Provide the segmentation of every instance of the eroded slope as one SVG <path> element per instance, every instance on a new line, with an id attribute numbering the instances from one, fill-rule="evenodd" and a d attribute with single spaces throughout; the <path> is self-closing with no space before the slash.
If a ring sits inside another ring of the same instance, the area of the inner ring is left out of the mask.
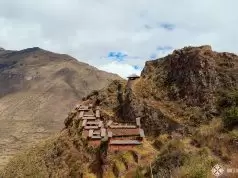
<path id="1" fill-rule="evenodd" d="M 30 48 L 19 51 L 0 50 L 0 54 L 0 168 L 5 165 L 12 156 L 29 145 L 57 132 L 63 127 L 63 122 L 70 108 L 79 100 L 84 96 L 94 90 L 103 88 L 114 79 L 121 79 L 116 75 L 101 71 L 87 64 L 82 63 L 67 55 L 54 53 L 38 48 Z"/>

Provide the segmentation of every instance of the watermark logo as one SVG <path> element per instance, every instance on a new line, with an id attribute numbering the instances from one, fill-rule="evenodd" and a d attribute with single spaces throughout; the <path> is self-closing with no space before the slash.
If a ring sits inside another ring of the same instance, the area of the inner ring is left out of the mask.
<path id="1" fill-rule="evenodd" d="M 222 166 L 217 164 L 218 165 L 215 165 L 212 169 L 212 174 L 217 177 L 221 176 L 224 172 L 224 168 Z"/>

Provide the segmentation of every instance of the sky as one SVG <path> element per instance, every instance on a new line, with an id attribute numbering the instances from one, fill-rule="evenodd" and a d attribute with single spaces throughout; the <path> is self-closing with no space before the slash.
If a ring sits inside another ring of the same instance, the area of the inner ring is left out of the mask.
<path id="1" fill-rule="evenodd" d="M 238 0 L 139 0 L 51 0 L 0 0 L 0 46 L 6 49 L 19 50 L 31 47 L 38 47 L 55 52 L 68 54 L 76 58 L 80 61 L 88 63 L 102 70 L 119 74 L 120 76 L 125 77 L 133 73 L 139 74 L 144 67 L 145 61 L 160 58 L 170 53 L 175 49 L 182 48 L 186 46 L 212 45 L 213 50 L 220 51 L 224 51 L 237 53 L 238 35 L 237 31 L 238 27 L 238 13 L 237 8 L 238 4 Z"/>

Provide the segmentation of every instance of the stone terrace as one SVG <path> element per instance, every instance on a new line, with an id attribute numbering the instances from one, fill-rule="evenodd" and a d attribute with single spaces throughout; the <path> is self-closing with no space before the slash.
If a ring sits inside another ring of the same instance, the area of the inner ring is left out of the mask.
<path id="1" fill-rule="evenodd" d="M 88 140 L 89 145 L 97 147 L 100 145 L 102 140 L 107 141 L 108 145 L 108 151 L 130 150 L 131 149 L 135 146 L 137 145 L 141 145 L 145 136 L 144 131 L 141 127 L 140 121 L 140 117 L 135 119 L 135 123 L 131 124 L 127 123 L 117 123 L 110 120 L 106 123 L 107 122 L 103 121 L 100 115 L 100 108 L 96 107 L 94 112 L 91 104 L 87 106 L 79 105 L 76 107 L 76 111 L 79 112 L 79 119 L 83 121 L 81 126 L 83 129 L 82 136 Z"/>

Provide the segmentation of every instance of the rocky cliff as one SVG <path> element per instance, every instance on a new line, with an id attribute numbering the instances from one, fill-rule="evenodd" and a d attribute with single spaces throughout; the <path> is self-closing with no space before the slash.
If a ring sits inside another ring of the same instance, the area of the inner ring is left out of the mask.
<path id="1" fill-rule="evenodd" d="M 238 78 L 237 74 L 238 68 L 238 57 L 234 54 L 224 52 L 224 53 L 213 52 L 210 46 L 195 47 L 197 48 L 190 47 L 186 47 L 180 50 L 176 50 L 171 54 L 164 58 L 153 61 L 147 61 L 145 67 L 142 73 L 142 78 L 150 81 L 154 87 L 152 92 L 155 97 L 157 94 L 166 89 L 166 93 L 169 98 L 173 100 L 183 100 L 186 104 L 196 106 L 200 106 L 209 103 L 214 104 L 215 95 L 219 90 L 224 89 L 228 89 L 230 90 L 237 89 Z"/>

